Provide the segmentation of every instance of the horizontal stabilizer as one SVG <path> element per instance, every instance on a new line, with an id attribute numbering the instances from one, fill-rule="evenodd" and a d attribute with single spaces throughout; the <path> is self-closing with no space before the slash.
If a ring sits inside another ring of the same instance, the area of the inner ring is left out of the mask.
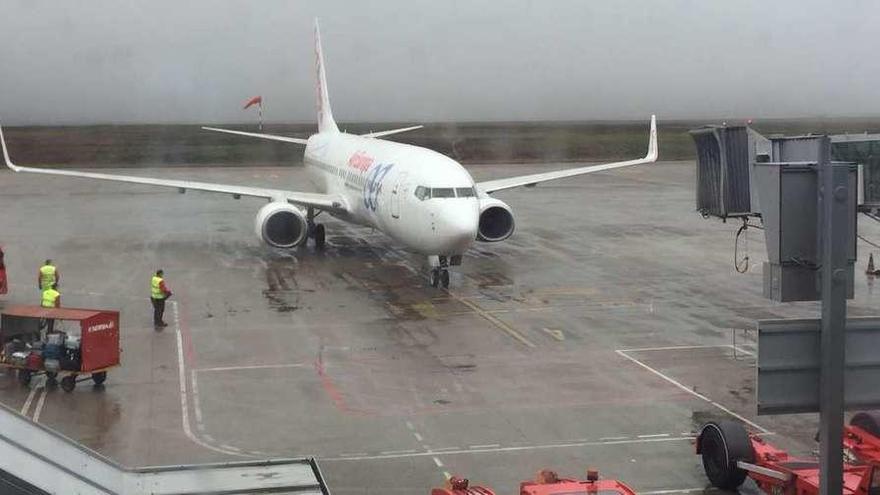
<path id="1" fill-rule="evenodd" d="M 362 137 L 374 138 L 387 136 L 391 135 L 419 129 L 423 128 L 423 125 L 414 126 L 408 127 L 370 133 L 362 135 Z"/>
<path id="2" fill-rule="evenodd" d="M 306 145 L 309 141 L 306 139 L 296 138 L 274 135 L 231 130 L 208 127 L 202 127 L 203 130 L 225 133 L 244 136 L 291 143 Z"/>

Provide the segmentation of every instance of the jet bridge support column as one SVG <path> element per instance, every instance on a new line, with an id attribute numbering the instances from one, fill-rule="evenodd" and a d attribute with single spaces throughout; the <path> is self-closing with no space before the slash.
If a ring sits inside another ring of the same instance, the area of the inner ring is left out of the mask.
<path id="1" fill-rule="evenodd" d="M 821 143 L 821 153 L 824 159 L 818 171 L 819 177 L 820 232 L 822 313 L 821 318 L 820 417 L 820 473 L 820 494 L 827 495 L 842 493 L 843 448 L 845 341 L 847 302 L 847 276 L 848 238 L 850 227 L 848 201 L 849 195 L 857 193 L 849 188 L 849 164 L 830 164 L 830 141 L 824 138 Z"/>

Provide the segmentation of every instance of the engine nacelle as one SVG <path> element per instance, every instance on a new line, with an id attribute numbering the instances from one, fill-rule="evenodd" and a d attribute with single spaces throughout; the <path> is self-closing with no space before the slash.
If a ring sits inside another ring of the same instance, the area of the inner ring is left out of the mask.
<path id="1" fill-rule="evenodd" d="M 304 243 L 308 236 L 308 226 L 305 212 L 291 204 L 283 202 L 272 202 L 260 208 L 255 221 L 255 228 L 257 236 L 272 247 L 291 248 Z"/>
<path id="2" fill-rule="evenodd" d="M 515 223 L 512 211 L 506 203 L 494 198 L 482 198 L 480 201 L 480 213 L 477 240 L 484 242 L 497 242 L 502 241 L 508 238 L 513 234 L 515 227 Z"/>

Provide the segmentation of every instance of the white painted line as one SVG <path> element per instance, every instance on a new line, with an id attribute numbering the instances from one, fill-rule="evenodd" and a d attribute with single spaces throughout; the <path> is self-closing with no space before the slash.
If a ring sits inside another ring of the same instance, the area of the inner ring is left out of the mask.
<path id="1" fill-rule="evenodd" d="M 500 447 L 500 444 L 485 444 L 481 445 L 472 445 L 468 447 L 471 449 L 478 449 L 495 448 Z"/>
<path id="2" fill-rule="evenodd" d="M 739 346 L 730 345 L 729 347 L 733 349 L 738 352 L 754 357 L 757 355 L 754 352 L 747 350 Z"/>
<path id="3" fill-rule="evenodd" d="M 237 452 L 241 452 L 241 449 L 237 448 L 238 447 L 231 446 L 227 444 L 221 444 L 220 447 L 231 451 Z"/>
<path id="4" fill-rule="evenodd" d="M 423 437 L 417 432 L 413 432 L 414 435 L 418 442 L 423 442 Z"/>
<path id="5" fill-rule="evenodd" d="M 47 393 L 46 387 L 42 383 L 38 388 L 40 389 L 40 393 L 33 415 L 33 421 L 38 424 L 42 410 L 44 406 Z"/>
<path id="6" fill-rule="evenodd" d="M 37 392 L 37 388 L 33 387 L 30 391 L 22 408 L 20 412 L 23 416 L 28 416 L 28 412 L 35 395 Z"/>
<path id="7" fill-rule="evenodd" d="M 405 423 L 408 429 L 412 431 L 414 431 L 414 425 L 411 423 L 412 422 L 407 420 Z"/>
<path id="8" fill-rule="evenodd" d="M 369 455 L 365 453 L 347 453 L 345 454 L 340 454 L 340 457 L 351 458 L 361 457 L 364 456 Z"/>
<path id="9" fill-rule="evenodd" d="M 612 445 L 643 444 L 653 443 L 691 441 L 695 439 L 694 435 L 684 437 L 671 437 L 644 439 L 631 439 L 616 441 L 594 441 L 539 445 L 533 445 L 477 449 L 463 449 L 455 451 L 435 452 L 419 452 L 411 454 L 383 455 L 367 455 L 356 457 L 347 457 L 343 456 L 320 458 L 323 461 L 375 460 L 435 456 L 488 453 L 498 453 L 569 448 L 576 448 L 594 446 L 606 447 Z"/>
<path id="10" fill-rule="evenodd" d="M 279 364 L 261 365 L 239 366 L 217 367 L 196 369 L 195 372 L 219 372 L 230 371 L 249 370 L 272 369 L 295 368 L 311 367 L 311 364 L 299 363 L 291 363 L 289 364 Z"/>
<path id="11" fill-rule="evenodd" d="M 199 391 L 196 373 L 194 370 L 191 377 L 192 383 L 192 393 L 194 406 L 194 410 L 197 428 L 201 431 L 205 430 L 204 429 L 203 420 L 203 416 L 202 411 L 200 405 L 200 400 Z"/>
<path id="12" fill-rule="evenodd" d="M 418 451 L 414 449 L 407 449 L 405 450 L 400 450 L 384 451 L 380 452 L 380 454 L 385 455 L 406 454 L 414 453 Z"/>
<path id="13" fill-rule="evenodd" d="M 437 467 L 441 468 L 445 466 L 444 465 L 440 459 L 438 457 L 434 456 L 432 458 Z"/>
<path id="14" fill-rule="evenodd" d="M 460 450 L 460 448 L 458 447 L 446 447 L 442 448 L 436 448 L 432 449 L 431 448 L 432 452 L 442 452 L 447 451 Z"/>
<path id="15" fill-rule="evenodd" d="M 758 430 L 764 434 L 770 431 L 759 425 L 732 411 L 724 406 L 689 388 L 672 378 L 653 368 L 633 357 L 625 353 L 627 351 L 617 350 L 616 353 L 672 384 L 684 391 L 706 402 L 711 404 L 721 410 Z"/>
<path id="16" fill-rule="evenodd" d="M 600 438 L 600 441 L 609 441 L 624 440 L 630 438 L 626 436 L 618 436 L 616 437 L 606 437 Z M 588 441 L 590 440 L 586 440 L 584 441 Z"/>
<path id="17" fill-rule="evenodd" d="M 448 471 L 444 471 L 443 474 L 444 476 L 447 480 L 451 478 L 452 476 Z"/>
<path id="18" fill-rule="evenodd" d="M 639 348 L 623 349 L 617 352 L 644 352 L 659 351 L 682 350 L 707 349 L 718 348 L 731 348 L 732 346 L 728 344 L 722 344 L 718 345 L 689 345 L 669 346 L 655 347 Z"/>
<path id="19" fill-rule="evenodd" d="M 664 434 L 652 434 L 638 435 L 638 438 L 657 438 L 668 437 L 671 435 L 667 433 L 662 433 Z"/>
<path id="20" fill-rule="evenodd" d="M 186 436 L 196 444 L 213 451 L 230 455 L 248 457 L 247 455 L 232 451 L 216 447 L 202 440 L 192 432 L 189 419 L 189 409 L 185 362 L 184 357 L 182 333 L 181 332 L 178 306 L 177 301 L 171 301 L 176 336 L 178 355 L 179 385 L 181 405 L 182 423 L 182 428 Z M 210 438 L 206 434 L 204 438 Z"/>
<path id="21" fill-rule="evenodd" d="M 619 351 L 628 353 L 637 352 L 665 351 L 680 350 L 711 349 L 716 348 L 728 348 L 741 353 L 754 357 L 757 355 L 753 352 L 739 346 L 728 344 L 720 344 L 716 345 L 691 345 L 669 346 L 655 347 L 639 348 L 623 349 Z"/>

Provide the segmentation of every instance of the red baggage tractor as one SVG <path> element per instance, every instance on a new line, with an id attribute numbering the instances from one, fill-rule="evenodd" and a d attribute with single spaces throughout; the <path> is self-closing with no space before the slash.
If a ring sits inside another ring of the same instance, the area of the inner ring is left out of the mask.
<path id="1" fill-rule="evenodd" d="M 45 373 L 51 381 L 59 378 L 62 389 L 68 392 L 72 391 L 78 381 L 90 378 L 95 384 L 100 385 L 106 380 L 107 370 L 120 365 L 120 343 L 119 312 L 106 310 L 69 308 L 44 308 L 36 306 L 11 306 L 4 309 L 0 315 L 0 345 L 17 339 L 22 342 L 33 342 L 40 339 L 40 331 L 42 323 L 50 318 L 56 320 L 55 330 L 63 326 L 57 322 L 73 323 L 79 327 L 78 361 L 76 369 L 45 369 L 45 362 L 41 359 L 40 363 L 30 360 L 23 366 L 10 361 L 8 355 L 5 362 L 0 362 L 0 367 L 13 368 L 17 369 L 20 381 L 27 385 L 34 373 Z"/>

